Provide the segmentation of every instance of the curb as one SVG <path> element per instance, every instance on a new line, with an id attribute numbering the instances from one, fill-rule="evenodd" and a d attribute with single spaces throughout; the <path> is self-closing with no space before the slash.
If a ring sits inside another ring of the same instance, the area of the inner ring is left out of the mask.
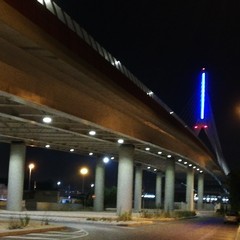
<path id="1" fill-rule="evenodd" d="M 149 224 L 153 224 L 155 222 L 148 220 L 150 221 L 146 221 L 134 222 L 130 223 L 132 222 L 124 223 L 117 223 L 116 226 L 125 227 L 131 227 L 145 225 Z"/>
<path id="2" fill-rule="evenodd" d="M 63 226 L 53 226 L 51 227 L 40 228 L 26 229 L 11 230 L 3 231 L 5 232 L 0 232 L 0 237 L 11 236 L 22 235 L 32 233 L 40 233 L 50 231 L 59 231 L 64 230 L 67 228 Z"/>

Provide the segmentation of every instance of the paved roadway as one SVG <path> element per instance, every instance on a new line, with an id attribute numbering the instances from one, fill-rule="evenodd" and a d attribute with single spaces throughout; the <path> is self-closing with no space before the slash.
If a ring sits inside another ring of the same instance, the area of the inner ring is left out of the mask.
<path id="1" fill-rule="evenodd" d="M 53 240 L 51 239 L 60 240 L 62 239 L 67 240 L 75 239 L 94 240 L 133 240 L 183 240 L 236 240 L 236 237 L 238 226 L 231 224 L 224 224 L 221 218 L 213 217 L 201 217 L 193 219 L 165 222 L 156 222 L 150 225 L 134 226 L 122 227 L 109 224 L 91 223 L 60 223 L 69 227 L 68 231 L 58 232 L 37 233 L 19 236 L 9 236 L 1 239 L 15 240 L 19 239 L 40 240 Z"/>

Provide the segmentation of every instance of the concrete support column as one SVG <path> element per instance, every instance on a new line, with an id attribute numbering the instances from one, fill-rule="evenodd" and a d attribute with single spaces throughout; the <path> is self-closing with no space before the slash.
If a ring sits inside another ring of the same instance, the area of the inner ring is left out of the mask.
<path id="1" fill-rule="evenodd" d="M 168 159 L 167 162 L 165 177 L 165 189 L 164 206 L 164 210 L 165 212 L 169 211 L 173 211 L 174 209 L 174 196 L 175 178 L 175 163 L 174 159 Z"/>
<path id="2" fill-rule="evenodd" d="M 95 175 L 95 190 L 94 195 L 95 193 L 94 204 L 94 211 L 103 211 L 104 209 L 104 195 L 105 177 L 105 166 L 103 161 L 99 159 L 96 166 Z"/>
<path id="3" fill-rule="evenodd" d="M 129 144 L 122 144 L 119 148 L 119 157 L 118 174 L 117 195 L 117 214 L 120 215 L 127 212 L 129 213 L 132 211 L 132 207 L 133 185 L 133 164 L 134 146 Z"/>
<path id="4" fill-rule="evenodd" d="M 187 168 L 187 173 L 186 190 L 186 195 L 187 209 L 185 210 L 192 211 L 194 210 L 194 172 L 193 168 Z"/>
<path id="5" fill-rule="evenodd" d="M 24 173 L 25 161 L 26 147 L 24 143 L 22 142 L 14 142 L 11 144 L 10 155 L 9 169 L 8 178 L 8 191 L 7 206 L 7 210 L 12 211 L 22 211 L 23 188 L 24 186 Z"/>
<path id="6" fill-rule="evenodd" d="M 142 203 L 142 177 L 143 179 L 142 174 L 143 176 L 142 172 L 142 168 L 141 164 L 138 164 L 135 168 L 135 183 L 134 200 L 134 210 L 137 212 L 141 211 Z"/>
<path id="7" fill-rule="evenodd" d="M 162 204 L 162 174 L 161 172 L 157 172 L 156 177 L 156 199 L 155 197 L 156 202 L 155 203 L 157 208 L 160 208 Z"/>
<path id="8" fill-rule="evenodd" d="M 204 175 L 203 173 L 199 173 L 198 176 L 198 194 L 197 209 L 199 210 L 203 209 L 203 203 L 204 187 Z"/>

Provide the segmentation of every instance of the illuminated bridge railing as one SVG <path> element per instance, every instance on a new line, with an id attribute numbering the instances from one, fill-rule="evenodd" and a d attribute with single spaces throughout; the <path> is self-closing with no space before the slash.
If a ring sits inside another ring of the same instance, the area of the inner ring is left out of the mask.
<path id="1" fill-rule="evenodd" d="M 152 98 L 159 104 L 164 108 L 171 114 L 174 112 L 159 98 L 148 88 L 131 73 L 121 62 L 114 57 L 104 48 L 89 34 L 73 19 L 64 11 L 52 0 L 36 0 L 40 3 L 47 9 L 56 16 L 62 22 L 67 26 L 96 51 L 106 60 L 111 63 L 111 64 L 125 75 L 129 79 L 143 91 L 150 97 Z M 187 125 L 175 114 L 173 114 L 174 119 L 175 118 L 185 126 Z"/>

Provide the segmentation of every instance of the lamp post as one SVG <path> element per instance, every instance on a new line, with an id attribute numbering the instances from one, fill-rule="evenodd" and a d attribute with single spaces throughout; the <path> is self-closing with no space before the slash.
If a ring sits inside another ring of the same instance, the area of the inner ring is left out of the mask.
<path id="1" fill-rule="evenodd" d="M 29 178 L 28 189 L 30 192 L 31 186 L 31 175 L 32 169 L 36 166 L 32 163 L 31 163 L 28 165 L 29 169 Z"/>
<path id="2" fill-rule="evenodd" d="M 85 202 L 84 187 L 84 178 L 87 173 L 88 175 L 88 170 L 89 172 L 88 168 L 84 167 L 83 166 L 80 170 L 80 174 L 81 174 L 83 178 L 82 179 L 82 187 L 83 201 L 83 209 L 85 206 Z"/>
<path id="3" fill-rule="evenodd" d="M 80 174 L 83 176 L 82 181 L 82 193 L 84 193 L 84 176 L 89 173 L 87 172 L 89 171 L 88 168 L 84 167 L 80 169 Z"/>

